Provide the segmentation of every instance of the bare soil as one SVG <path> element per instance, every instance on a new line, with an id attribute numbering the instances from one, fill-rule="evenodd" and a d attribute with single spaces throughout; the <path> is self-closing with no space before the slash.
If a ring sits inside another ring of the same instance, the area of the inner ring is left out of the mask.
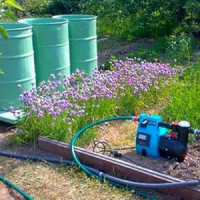
<path id="1" fill-rule="evenodd" d="M 124 58 L 129 54 L 132 52 L 133 52 L 142 47 L 148 48 L 152 46 L 155 42 L 155 40 L 149 39 L 139 39 L 133 42 L 124 41 L 118 41 L 110 39 L 106 39 L 104 40 L 100 40 L 98 43 L 98 64 L 101 65 L 106 63 L 110 58 L 110 56 L 114 56 L 119 59 Z"/>
<path id="2" fill-rule="evenodd" d="M 125 156 L 126 156 L 135 164 L 154 170 L 162 173 L 167 174 L 180 179 L 183 180 L 199 180 L 200 178 L 200 166 L 199 168 L 200 160 L 200 141 L 199 139 L 193 144 L 189 145 L 186 160 L 183 161 L 185 162 L 178 162 L 174 160 L 170 160 L 162 158 L 156 159 L 142 156 L 132 152 L 126 153 Z M 123 159 L 129 162 L 131 161 L 125 158 Z"/>

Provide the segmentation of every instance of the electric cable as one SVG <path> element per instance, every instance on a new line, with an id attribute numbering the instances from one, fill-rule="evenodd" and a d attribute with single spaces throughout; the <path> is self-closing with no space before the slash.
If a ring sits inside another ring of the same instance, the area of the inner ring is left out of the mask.
<path id="1" fill-rule="evenodd" d="M 106 143 L 108 142 L 96 140 L 93 143 L 93 152 L 98 153 L 102 153 L 100 154 L 105 155 L 106 152 L 108 152 L 108 155 L 106 156 L 110 156 L 112 155 L 117 158 L 124 158 L 130 162 L 132 163 L 136 163 L 134 161 L 127 156 L 121 153 L 118 152 L 121 151 L 132 149 L 135 149 L 135 147 L 126 147 L 114 148 L 112 149 L 110 145 L 110 144 Z M 100 151 L 96 151 L 95 149 L 100 149 Z M 108 148 L 105 147 L 107 146 Z"/>
<path id="2" fill-rule="evenodd" d="M 101 149 L 103 153 L 102 153 L 103 155 L 104 151 L 121 151 L 133 149 L 137 148 L 133 146 L 123 147 L 114 148 L 112 149 L 110 145 L 111 144 L 106 143 L 108 142 L 98 140 L 94 140 L 93 145 L 93 152 L 99 153 L 94 150 L 97 149 Z"/>
<path id="3" fill-rule="evenodd" d="M 93 152 L 97 153 L 101 153 L 103 156 L 107 151 L 108 153 L 107 157 L 108 156 L 111 156 L 112 152 L 111 146 L 106 142 L 102 141 L 95 140 L 93 143 Z"/>

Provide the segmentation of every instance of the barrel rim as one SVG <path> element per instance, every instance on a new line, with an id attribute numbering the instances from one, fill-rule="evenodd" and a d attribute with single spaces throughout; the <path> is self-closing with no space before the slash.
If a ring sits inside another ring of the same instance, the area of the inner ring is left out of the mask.
<path id="1" fill-rule="evenodd" d="M 23 23 L 30 24 L 35 26 L 39 25 L 38 26 L 44 25 L 42 26 L 51 25 L 64 24 L 69 22 L 69 20 L 68 19 L 60 18 L 24 18 L 26 19 L 17 20 L 21 23 Z"/>
<path id="2" fill-rule="evenodd" d="M 56 15 L 51 18 L 58 18 L 63 19 L 61 18 L 67 19 L 73 21 L 77 21 L 88 20 L 92 20 L 97 18 L 98 17 L 94 15 L 80 14 L 65 14 L 61 15 Z M 77 17 L 79 18 L 76 18 Z"/>
<path id="3" fill-rule="evenodd" d="M 32 29 L 32 25 L 24 23 L 14 23 L 8 22 L 6 23 L 0 23 L 0 26 L 4 28 L 8 31 L 16 31 L 27 30 Z M 10 27 L 5 27 L 8 26 L 12 26 L 13 25 L 15 26 L 8 28 Z"/>

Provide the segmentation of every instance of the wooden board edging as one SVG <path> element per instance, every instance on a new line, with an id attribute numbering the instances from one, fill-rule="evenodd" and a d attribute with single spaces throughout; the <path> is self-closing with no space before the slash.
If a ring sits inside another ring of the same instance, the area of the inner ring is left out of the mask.
<path id="1" fill-rule="evenodd" d="M 110 157 L 98 154 L 94 152 L 88 151 L 82 148 L 76 147 L 75 150 L 77 156 L 82 163 L 90 167 L 97 168 L 95 169 L 101 170 L 106 173 L 112 174 L 116 174 L 128 180 L 140 182 L 155 183 L 164 183 L 179 182 L 184 181 L 158 172 L 130 163 L 126 162 Z M 39 148 L 46 151 L 59 155 L 68 160 L 72 160 L 70 149 L 70 147 L 68 144 L 54 140 L 43 137 L 39 137 L 38 144 L 39 142 Z M 159 191 L 187 200 L 200 200 L 200 189 L 199 185 L 194 187 L 170 188 L 162 189 L 158 189 Z"/>

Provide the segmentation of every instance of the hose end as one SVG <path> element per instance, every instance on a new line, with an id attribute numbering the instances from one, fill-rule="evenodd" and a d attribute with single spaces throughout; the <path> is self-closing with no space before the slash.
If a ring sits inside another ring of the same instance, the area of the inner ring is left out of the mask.
<path id="1" fill-rule="evenodd" d="M 132 121 L 138 122 L 139 121 L 139 117 L 135 116 L 132 116 Z"/>

